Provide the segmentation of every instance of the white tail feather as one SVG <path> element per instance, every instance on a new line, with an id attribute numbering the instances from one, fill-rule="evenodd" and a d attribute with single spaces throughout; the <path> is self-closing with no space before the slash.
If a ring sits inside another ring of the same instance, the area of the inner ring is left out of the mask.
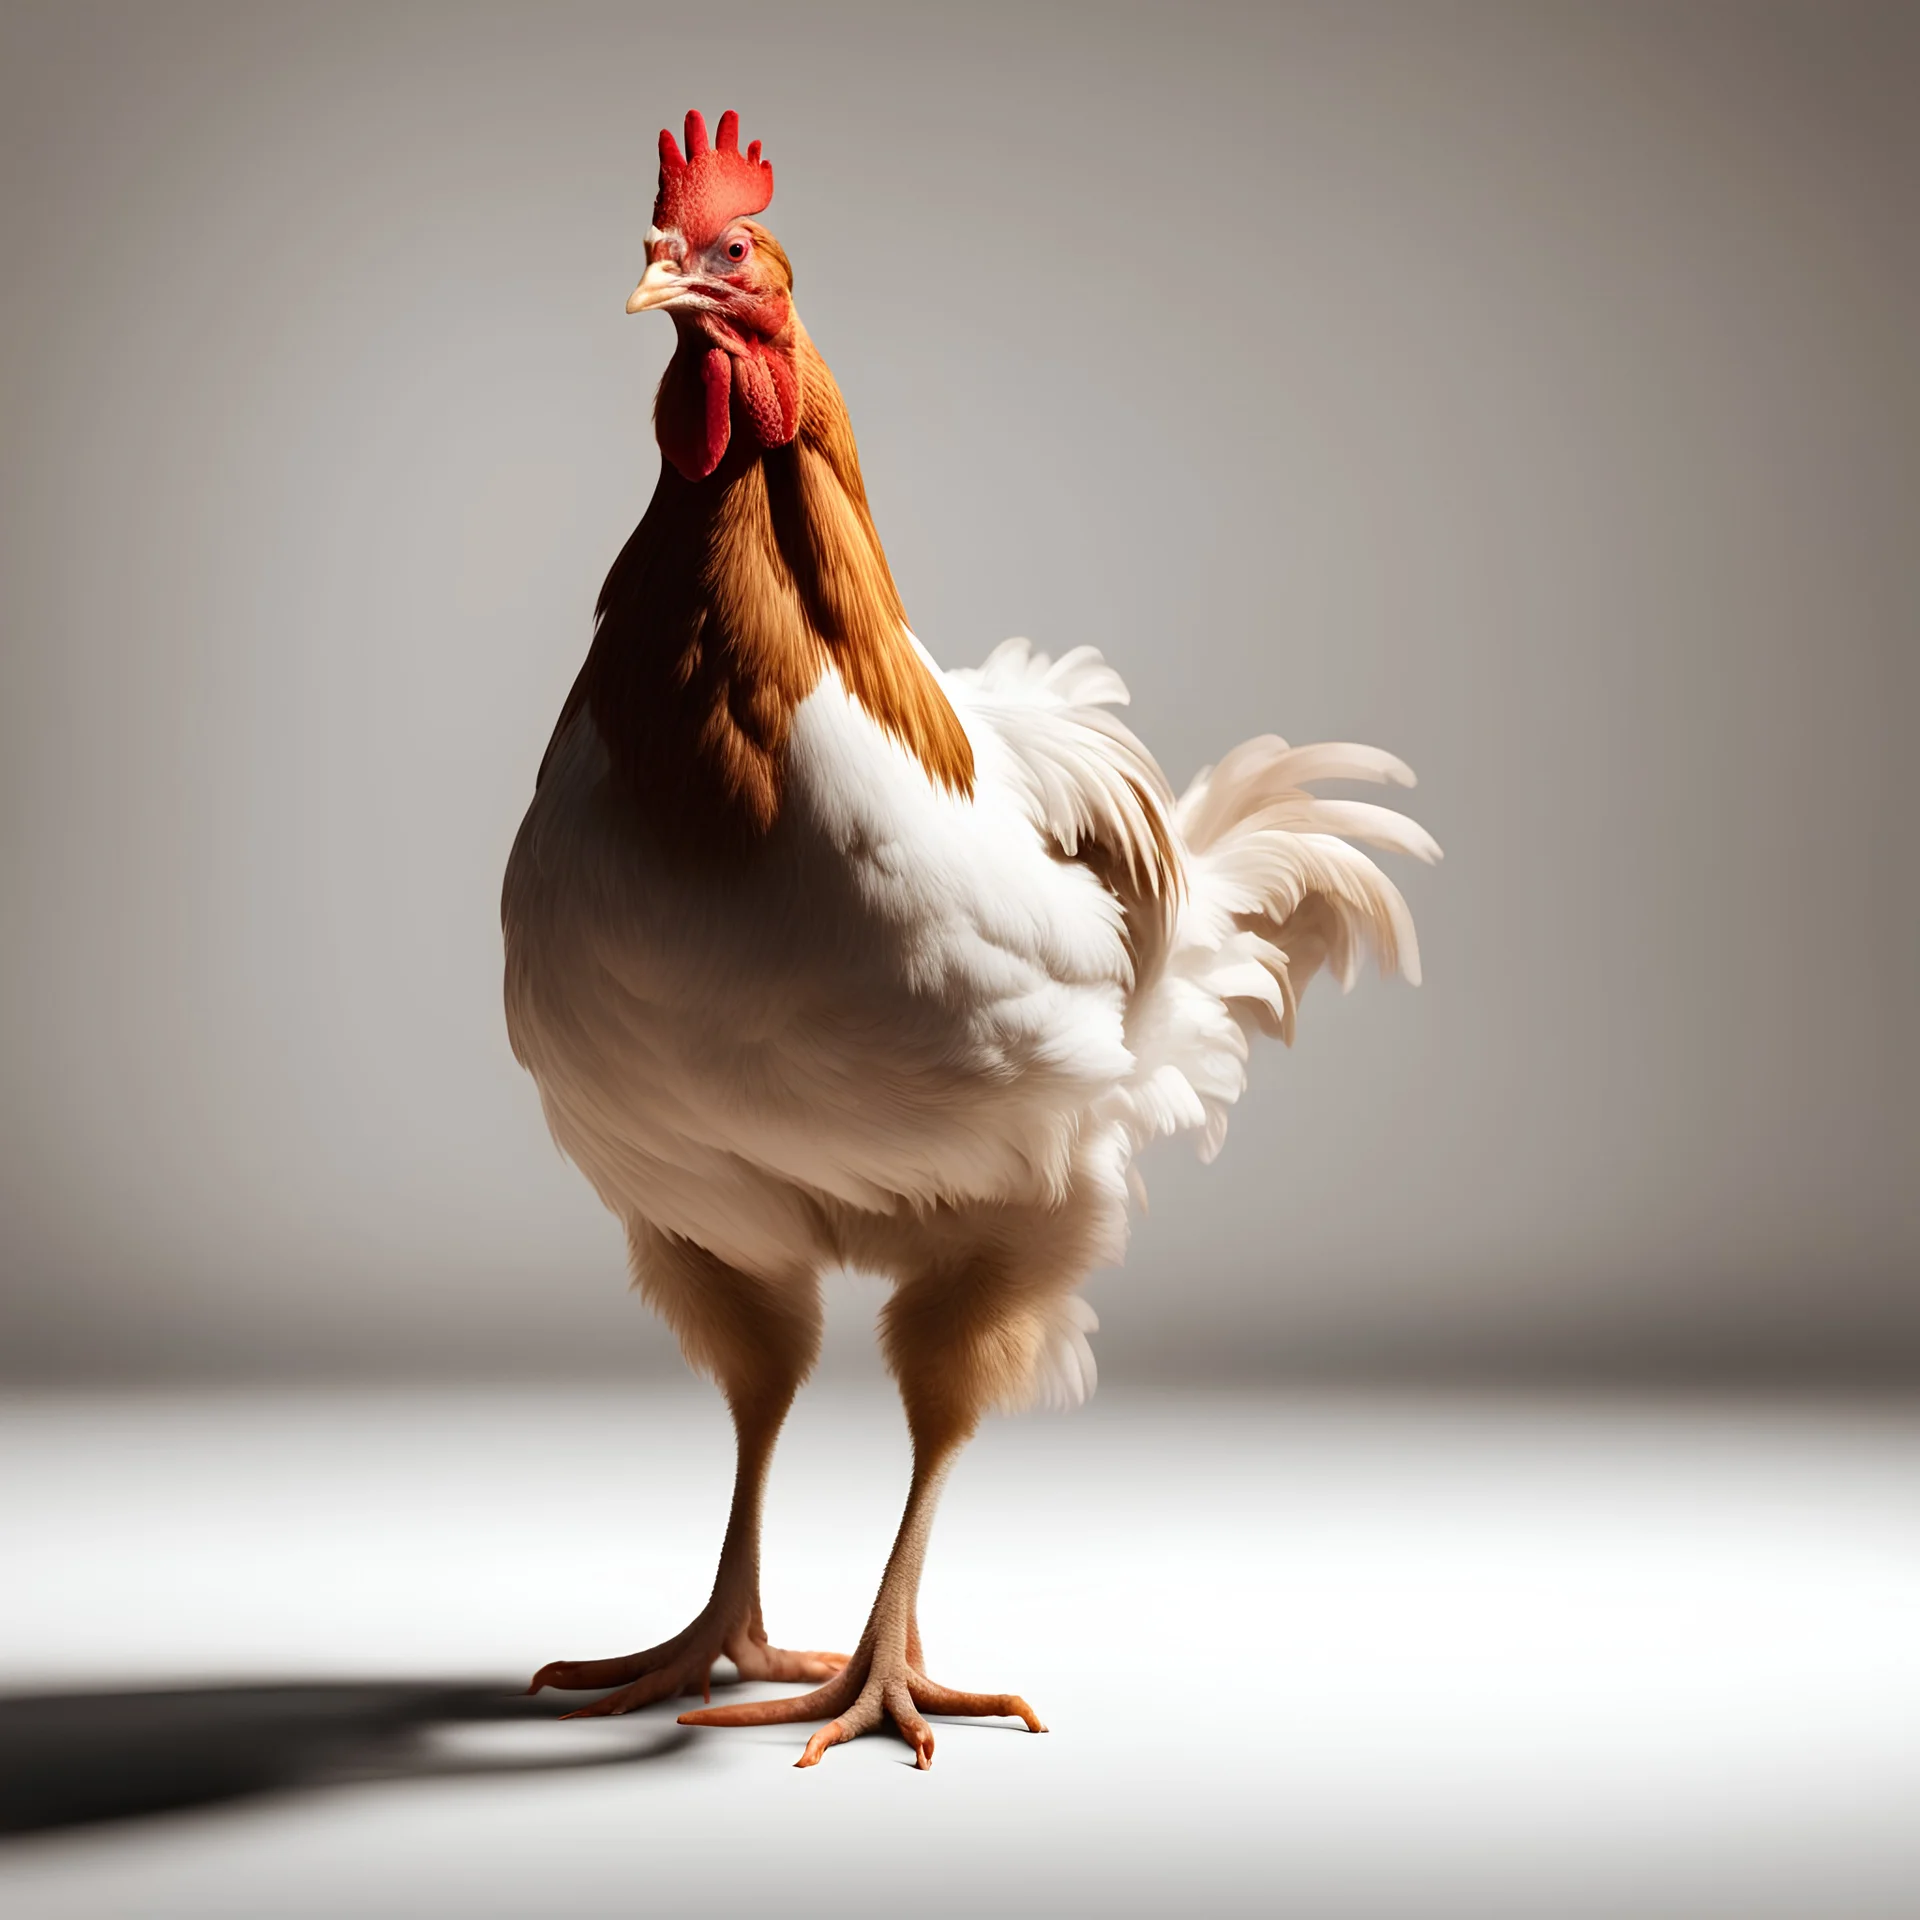
<path id="1" fill-rule="evenodd" d="M 1335 778 L 1412 787 L 1413 772 L 1391 754 L 1353 743 L 1322 743 L 1294 749 L 1274 735 L 1243 742 L 1191 783 L 1173 810 L 1189 880 L 1163 977 L 1138 1004 L 1128 1033 L 1140 1063 L 1131 1090 L 1139 1140 L 1190 1128 L 1195 1105 L 1201 1113 L 1199 1151 L 1210 1160 L 1225 1138 L 1228 1110 L 1245 1087 L 1248 1033 L 1255 1027 L 1291 1044 L 1302 991 L 1322 965 L 1349 989 L 1369 953 L 1386 973 L 1420 980 L 1419 940 L 1400 889 L 1351 840 L 1430 863 L 1441 856 L 1434 838 L 1404 814 L 1373 803 L 1317 796 L 1307 783 Z M 1183 1081 L 1191 1102 L 1172 1091 Z"/>
<path id="2" fill-rule="evenodd" d="M 1354 842 L 1431 863 L 1441 849 L 1416 821 L 1377 803 L 1315 795 L 1312 783 L 1337 779 L 1411 788 L 1414 773 L 1389 752 L 1347 741 L 1293 747 L 1273 734 L 1248 739 L 1196 777 L 1177 801 L 1145 747 L 1103 708 L 1127 703 L 1126 685 L 1093 648 L 1080 646 L 1055 661 L 1016 638 L 1002 643 L 979 669 L 948 676 L 1013 749 L 1024 800 L 1036 823 L 1066 854 L 1087 859 L 1123 900 L 1137 963 L 1126 1024 L 1136 1068 L 1101 1109 L 1134 1143 L 1190 1131 L 1209 1160 L 1225 1138 L 1228 1111 L 1245 1087 L 1250 1032 L 1257 1029 L 1291 1043 L 1303 989 L 1323 965 L 1348 989 L 1370 953 L 1385 973 L 1420 979 L 1419 947 L 1410 911 L 1393 881 Z"/>

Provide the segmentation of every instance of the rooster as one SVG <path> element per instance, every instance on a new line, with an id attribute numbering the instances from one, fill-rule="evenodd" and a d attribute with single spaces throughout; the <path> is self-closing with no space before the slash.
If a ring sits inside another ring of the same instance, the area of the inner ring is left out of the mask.
<path id="1" fill-rule="evenodd" d="M 654 409 L 663 466 L 650 505 L 604 582 L 588 655 L 559 717 L 507 868 L 503 902 L 508 1030 L 559 1144 L 625 1226 L 635 1285 L 727 1399 L 738 1440 L 733 1500 L 711 1598 L 683 1632 L 632 1657 L 547 1664 L 529 1689 L 612 1689 L 581 1712 L 614 1715 L 708 1685 L 722 1655 L 747 1679 L 817 1684 L 801 1695 L 682 1714 L 706 1727 L 820 1721 L 797 1764 L 891 1720 L 928 1766 L 935 1747 L 926 1714 L 1038 1717 L 1019 1695 L 952 1690 L 926 1675 L 915 1604 L 936 1503 L 949 1467 L 987 1409 L 1084 1400 L 1095 1380 L 1084 1278 L 1122 1259 L 1140 1149 L 1186 1132 L 1208 1159 L 1221 1147 L 1255 1030 L 1290 1040 L 1301 990 L 1323 966 L 1349 986 L 1365 953 L 1417 980 L 1415 932 L 1400 892 L 1350 839 L 1430 861 L 1439 849 L 1399 812 L 1308 791 L 1323 779 L 1412 784 L 1400 761 L 1366 746 L 1248 740 L 1175 797 L 1151 754 L 1114 715 L 1127 689 L 1089 646 L 1053 659 L 1011 639 L 974 670 L 943 671 L 911 631 L 873 520 L 842 393 L 794 310 L 789 257 L 764 225 L 773 170 L 728 111 L 713 133 L 691 112 L 681 146 L 665 131 L 645 268 L 626 310 L 669 313 L 678 339 Z M 820 1349 L 822 1271 L 845 1264 L 892 1280 L 878 1330 L 913 1442 L 911 1488 L 872 1611 L 850 1657 L 770 1645 L 758 1595 L 763 1490 L 779 1430 Z"/>

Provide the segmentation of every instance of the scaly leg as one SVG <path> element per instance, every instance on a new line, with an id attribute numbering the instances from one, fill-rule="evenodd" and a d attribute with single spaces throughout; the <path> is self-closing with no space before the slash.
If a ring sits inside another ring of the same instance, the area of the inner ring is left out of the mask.
<path id="1" fill-rule="evenodd" d="M 913 1480 L 901 1526 L 867 1627 L 845 1669 L 817 1691 L 801 1696 L 682 1713 L 681 1724 L 697 1726 L 745 1726 L 827 1719 L 831 1722 L 811 1736 L 797 1766 L 814 1766 L 829 1747 L 870 1731 L 890 1716 L 915 1749 L 918 1767 L 930 1767 L 935 1742 L 924 1713 L 1018 1716 L 1033 1733 L 1046 1730 L 1027 1702 L 1017 1695 L 962 1692 L 935 1683 L 921 1670 L 915 1604 L 932 1518 L 951 1453 L 929 1459 L 917 1452 Z"/>
<path id="2" fill-rule="evenodd" d="M 935 1740 L 924 1714 L 1018 1716 L 1033 1733 L 1047 1730 L 1024 1699 L 1016 1695 L 961 1692 L 935 1683 L 924 1673 L 917 1621 L 917 1596 L 938 1495 L 952 1461 L 975 1427 L 982 1405 L 1007 1383 L 1008 1318 L 995 1294 L 944 1273 L 901 1287 L 883 1317 L 883 1339 L 900 1384 L 914 1444 L 914 1471 L 905 1511 L 867 1626 L 843 1671 L 811 1694 L 684 1713 L 683 1725 L 738 1726 L 828 1720 L 809 1740 L 797 1764 L 809 1768 L 831 1747 L 873 1729 L 890 1717 L 914 1747 L 919 1768 L 931 1766 Z"/>
<path id="3" fill-rule="evenodd" d="M 536 1673 L 527 1691 L 617 1689 L 566 1718 L 622 1714 L 678 1694 L 695 1693 L 710 1699 L 710 1667 L 724 1655 L 745 1680 L 823 1681 L 846 1665 L 845 1655 L 790 1651 L 769 1645 L 761 1614 L 759 1552 L 765 1486 L 774 1449 L 788 1409 L 817 1351 L 819 1332 L 818 1288 L 798 1282 L 775 1287 L 740 1274 L 694 1249 L 673 1246 L 664 1254 L 636 1235 L 635 1264 L 647 1296 L 675 1328 L 691 1362 L 717 1375 L 734 1416 L 738 1461 L 731 1507 L 712 1595 L 697 1617 L 674 1637 L 636 1654 L 611 1659 L 550 1662 Z"/>

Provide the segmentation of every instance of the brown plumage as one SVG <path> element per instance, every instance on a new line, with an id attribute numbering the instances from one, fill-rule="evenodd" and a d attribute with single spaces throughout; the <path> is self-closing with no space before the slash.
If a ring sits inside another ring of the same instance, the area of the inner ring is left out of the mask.
<path id="1" fill-rule="evenodd" d="M 651 504 L 608 575 L 597 604 L 595 640 L 554 732 L 557 739 L 580 706 L 587 706 L 611 758 L 614 780 L 661 841 L 691 861 L 740 850 L 767 832 L 779 817 L 786 741 L 793 713 L 831 662 L 852 694 L 947 790 L 972 793 L 973 749 L 952 707 L 906 636 L 906 615 L 868 506 L 853 429 L 836 381 L 797 319 L 791 316 L 775 348 L 791 355 L 800 397 L 798 431 L 787 444 L 768 448 L 740 433 L 711 477 L 695 483 L 665 462 Z M 662 387 L 660 411 L 675 405 L 674 384 L 696 378 L 688 359 L 677 356 Z M 784 252 L 756 225 L 763 252 L 792 284 Z"/>

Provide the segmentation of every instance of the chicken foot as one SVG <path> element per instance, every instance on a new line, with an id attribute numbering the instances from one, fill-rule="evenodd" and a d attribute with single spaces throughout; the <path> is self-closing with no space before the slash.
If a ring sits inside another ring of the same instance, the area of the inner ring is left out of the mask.
<path id="1" fill-rule="evenodd" d="M 723 1656 L 733 1663 L 741 1679 L 790 1682 L 823 1680 L 843 1670 L 847 1656 L 821 1651 L 793 1651 L 769 1645 L 756 1603 L 744 1615 L 717 1593 L 687 1628 L 658 1646 L 628 1656 L 597 1660 L 551 1662 L 538 1671 L 528 1689 L 587 1690 L 611 1686 L 617 1690 L 562 1717 L 570 1719 L 624 1714 L 673 1696 L 694 1693 L 711 1698 L 711 1666 Z"/>
<path id="2" fill-rule="evenodd" d="M 759 1591 L 759 1546 L 764 1489 L 773 1449 L 786 1408 L 784 1400 L 775 1411 L 736 1408 L 738 1459 L 732 1504 L 715 1585 L 708 1603 L 687 1627 L 661 1644 L 630 1655 L 596 1660 L 549 1662 L 534 1675 L 527 1691 L 617 1689 L 563 1717 L 570 1719 L 624 1714 L 673 1696 L 694 1693 L 711 1699 L 711 1666 L 723 1656 L 732 1662 L 742 1680 L 794 1682 L 826 1680 L 845 1667 L 847 1656 L 821 1651 L 793 1651 L 769 1645 L 762 1619 Z"/>
<path id="3" fill-rule="evenodd" d="M 689 1726 L 748 1726 L 830 1719 L 810 1738 L 796 1766 L 811 1767 L 833 1746 L 871 1731 L 889 1717 L 914 1749 L 919 1769 L 931 1766 L 935 1742 L 925 1714 L 1019 1717 L 1033 1733 L 1047 1730 L 1026 1701 L 1017 1695 L 962 1692 L 931 1681 L 923 1670 L 915 1604 L 934 1512 L 950 1453 L 928 1461 L 918 1453 L 908 1502 L 869 1622 L 851 1658 L 837 1675 L 809 1694 L 693 1711 L 678 1717 Z"/>

